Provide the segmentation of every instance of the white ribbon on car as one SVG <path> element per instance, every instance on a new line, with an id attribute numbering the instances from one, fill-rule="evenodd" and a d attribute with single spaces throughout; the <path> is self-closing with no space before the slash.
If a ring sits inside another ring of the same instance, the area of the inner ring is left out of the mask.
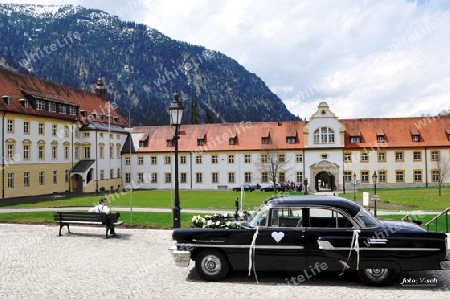
<path id="1" fill-rule="evenodd" d="M 255 257 L 256 244 L 256 240 L 259 230 L 259 225 L 258 227 L 257 225 L 256 230 L 253 236 L 252 242 L 249 249 L 249 270 L 248 277 L 249 275 L 250 277 L 252 268 L 253 268 L 253 272 L 255 276 L 256 282 L 259 283 L 257 277 L 254 261 Z"/>
<path id="2" fill-rule="evenodd" d="M 357 229 L 355 230 L 353 230 L 353 237 L 352 235 L 351 245 L 349 253 L 347 260 L 347 262 L 339 276 L 343 274 L 345 270 L 349 268 L 348 263 L 349 265 L 350 258 L 353 250 L 356 251 L 357 257 L 356 271 L 357 270 L 359 270 L 360 251 L 359 240 L 359 234 L 361 231 Z"/>

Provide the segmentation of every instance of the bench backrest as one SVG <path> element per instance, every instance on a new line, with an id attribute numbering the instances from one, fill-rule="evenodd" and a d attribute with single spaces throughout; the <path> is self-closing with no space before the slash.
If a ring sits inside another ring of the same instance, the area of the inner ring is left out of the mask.
<path id="1" fill-rule="evenodd" d="M 116 213 L 107 214 L 103 213 L 83 212 L 54 212 L 54 220 L 57 221 L 63 222 L 64 221 L 77 221 L 100 222 L 108 222 L 106 221 L 116 222 L 118 219 L 120 214 Z"/>

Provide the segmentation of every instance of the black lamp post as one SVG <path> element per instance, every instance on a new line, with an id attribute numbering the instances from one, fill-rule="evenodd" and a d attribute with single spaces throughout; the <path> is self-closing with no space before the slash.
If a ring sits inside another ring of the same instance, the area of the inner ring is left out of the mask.
<path id="1" fill-rule="evenodd" d="M 354 201 L 356 201 L 356 192 L 355 194 L 356 190 L 356 173 L 354 173 L 353 176 L 353 181 L 354 197 Z"/>
<path id="2" fill-rule="evenodd" d="M 372 180 L 374 185 L 374 195 L 376 195 L 376 191 L 377 177 L 376 171 L 374 171 L 372 176 Z M 374 215 L 376 218 L 377 214 L 377 201 L 375 198 L 374 203 Z"/>
<path id="3" fill-rule="evenodd" d="M 180 126 L 184 108 L 180 100 L 179 94 L 175 92 L 173 96 L 173 101 L 168 108 L 168 110 L 170 117 L 170 123 L 175 126 L 175 133 L 173 141 L 175 149 L 175 192 L 174 205 L 172 209 L 173 217 L 173 228 L 180 228 L 181 225 L 180 214 L 179 184 L 178 158 L 178 150 L 179 128 Z"/>

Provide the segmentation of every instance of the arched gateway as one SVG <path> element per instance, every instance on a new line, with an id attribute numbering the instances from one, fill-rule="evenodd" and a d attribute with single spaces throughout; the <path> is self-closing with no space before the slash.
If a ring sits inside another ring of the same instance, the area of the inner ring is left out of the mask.
<path id="1" fill-rule="evenodd" d="M 339 188 L 339 165 L 325 160 L 311 165 L 310 168 L 311 179 L 310 186 L 313 186 L 315 192 L 332 192 Z"/>

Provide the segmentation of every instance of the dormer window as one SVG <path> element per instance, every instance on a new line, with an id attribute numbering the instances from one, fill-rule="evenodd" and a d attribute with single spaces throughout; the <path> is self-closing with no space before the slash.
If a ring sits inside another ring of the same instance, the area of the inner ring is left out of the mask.
<path id="1" fill-rule="evenodd" d="M 236 136 L 232 137 L 230 137 L 229 140 L 229 145 L 235 145 L 236 143 Z"/>
<path id="2" fill-rule="evenodd" d="M 118 117 L 113 117 L 114 122 L 118 122 Z"/>
<path id="3" fill-rule="evenodd" d="M 269 144 L 269 137 L 262 137 L 261 139 L 261 143 L 264 144 Z"/>
<path id="4" fill-rule="evenodd" d="M 2 96 L 3 99 L 8 106 L 12 105 L 12 98 L 10 96 L 6 95 Z"/>
<path id="5" fill-rule="evenodd" d="M 167 147 L 171 147 L 174 146 L 173 141 L 173 140 L 174 139 L 170 138 L 166 140 L 166 145 Z"/>
<path id="6" fill-rule="evenodd" d="M 317 144 L 328 144 L 335 143 L 335 134 L 333 129 L 328 127 L 323 127 L 316 129 L 314 132 L 314 143 Z"/>
<path id="7" fill-rule="evenodd" d="M 289 137 L 290 136 L 286 137 L 286 143 L 289 144 L 295 144 L 296 142 L 296 138 L 291 136 Z"/>
<path id="8" fill-rule="evenodd" d="M 447 136 L 447 138 L 450 142 L 450 126 L 446 126 L 448 127 L 445 127 L 445 131 Z"/>
<path id="9" fill-rule="evenodd" d="M 87 114 L 86 110 L 80 110 L 80 114 L 84 117 L 88 116 L 87 115 Z"/>
<path id="10" fill-rule="evenodd" d="M 410 130 L 411 137 L 413 142 L 419 142 L 420 140 L 420 134 L 416 127 L 411 127 Z"/>
<path id="11" fill-rule="evenodd" d="M 420 138 L 420 136 L 418 135 L 412 135 L 412 141 L 415 142 L 419 142 Z"/>
<path id="12" fill-rule="evenodd" d="M 361 137 L 359 136 L 351 136 L 350 139 L 350 143 L 356 144 L 354 143 L 361 143 Z"/>
<path id="13" fill-rule="evenodd" d="M 97 113 L 93 113 L 91 114 L 94 120 L 95 119 L 97 118 Z"/>
<path id="14" fill-rule="evenodd" d="M 377 143 L 384 143 L 385 141 L 385 136 L 383 135 L 377 135 Z"/>
<path id="15" fill-rule="evenodd" d="M 203 138 L 199 138 L 198 140 L 197 138 L 197 146 L 204 146 L 204 139 Z"/>
<path id="16" fill-rule="evenodd" d="M 29 106 L 29 101 L 23 98 L 22 98 L 18 100 L 20 101 L 19 102 L 22 104 L 24 108 L 28 108 Z"/>
<path id="17" fill-rule="evenodd" d="M 145 141 L 139 141 L 139 147 L 144 147 L 145 145 Z"/>

